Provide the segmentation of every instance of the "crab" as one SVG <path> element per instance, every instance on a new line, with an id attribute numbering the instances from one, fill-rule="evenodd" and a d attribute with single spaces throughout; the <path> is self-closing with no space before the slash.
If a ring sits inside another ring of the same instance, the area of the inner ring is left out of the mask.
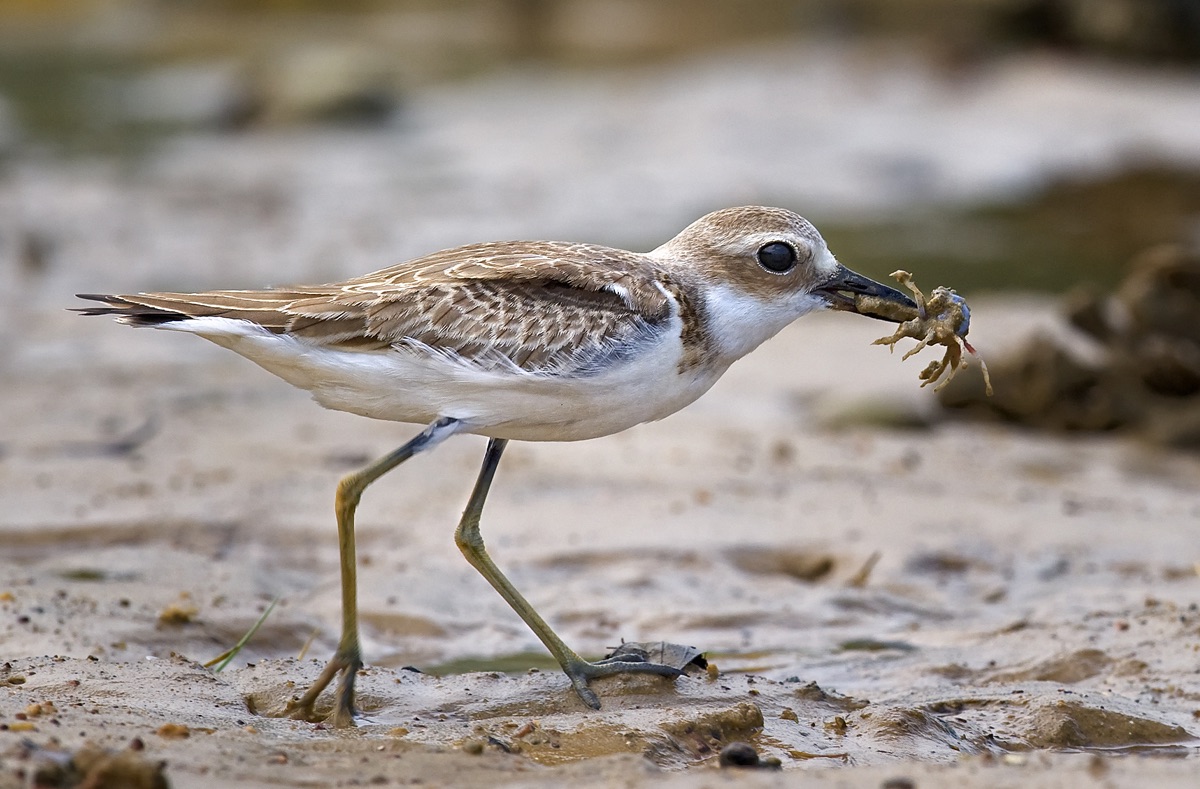
<path id="1" fill-rule="evenodd" d="M 938 392 L 949 383 L 961 368 L 969 364 L 963 350 L 979 358 L 987 396 L 991 396 L 993 392 L 987 366 L 966 338 L 970 325 L 970 310 L 965 300 L 951 289 L 939 286 L 932 291 L 928 298 L 912 281 L 912 274 L 899 269 L 890 275 L 913 293 L 916 304 L 916 314 L 902 321 L 892 335 L 875 340 L 872 344 L 888 346 L 894 352 L 896 343 L 905 338 L 917 339 L 918 343 L 904 354 L 902 359 L 906 360 L 929 345 L 941 345 L 947 347 L 943 359 L 931 361 L 919 374 L 922 388 L 944 378 L 933 390 Z M 891 313 L 887 316 L 901 319 L 912 313 L 873 296 L 858 296 L 859 309 L 877 314 Z"/>

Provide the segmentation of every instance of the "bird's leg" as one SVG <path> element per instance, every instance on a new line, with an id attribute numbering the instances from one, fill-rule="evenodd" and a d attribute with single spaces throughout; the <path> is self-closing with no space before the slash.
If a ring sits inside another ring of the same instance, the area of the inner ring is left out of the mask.
<path id="1" fill-rule="evenodd" d="M 455 535 L 456 543 L 466 558 L 500 594 L 533 631 L 560 664 L 581 699 L 593 709 L 600 709 L 599 697 L 587 686 L 590 679 L 621 673 L 647 673 L 678 678 L 683 673 L 681 669 L 672 666 L 631 660 L 606 660 L 594 662 L 586 661 L 563 642 L 498 568 L 487 553 L 480 531 L 480 519 L 485 500 L 507 441 L 503 439 L 491 439 L 487 447 L 482 467 Z"/>
<path id="2" fill-rule="evenodd" d="M 443 418 L 435 422 L 407 443 L 363 469 L 343 478 L 338 485 L 335 502 L 339 539 L 342 598 L 342 631 L 336 651 L 321 674 L 301 697 L 289 703 L 286 711 L 293 717 L 304 720 L 313 720 L 315 701 L 338 674 L 342 675 L 335 707 L 330 719 L 336 727 L 352 726 L 354 715 L 354 688 L 357 671 L 363 666 L 357 624 L 356 557 L 354 523 L 355 512 L 363 491 L 374 481 L 418 453 L 432 448 L 457 432 L 461 425 L 457 419 Z"/>

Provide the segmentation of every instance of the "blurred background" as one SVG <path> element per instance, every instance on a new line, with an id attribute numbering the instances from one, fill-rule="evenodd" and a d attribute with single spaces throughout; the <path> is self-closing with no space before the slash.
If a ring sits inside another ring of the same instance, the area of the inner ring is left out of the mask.
<path id="1" fill-rule="evenodd" d="M 64 306 L 73 292 L 255 286 L 342 278 L 440 248 L 479 240 L 528 237 L 585 240 L 644 250 L 654 247 L 707 210 L 745 203 L 783 204 L 814 220 L 843 261 L 877 278 L 906 267 L 928 286 L 945 282 L 974 297 L 985 291 L 1071 293 L 1071 307 L 1102 342 L 1114 331 L 1108 294 L 1126 275 L 1132 257 L 1164 243 L 1194 250 L 1200 237 L 1200 0 L 443 0 L 0 0 L 0 287 L 9 310 Z M 1200 345 L 1171 352 L 1186 381 L 1171 386 L 1190 394 L 1200 389 Z M 1068 423 L 1114 425 L 1113 415 Z M 1079 388 L 1077 376 L 1045 385 Z"/>
<path id="2" fill-rule="evenodd" d="M 985 399 L 976 364 L 934 398 L 916 379 L 933 354 L 905 362 L 870 344 L 887 326 L 834 313 L 807 317 L 743 361 L 700 401 L 669 420 L 591 443 L 512 447 L 489 505 L 486 534 L 506 570 L 571 643 L 593 653 L 624 638 L 677 640 L 717 651 L 723 667 L 813 680 L 851 696 L 894 699 L 924 687 L 946 695 L 899 702 L 923 717 L 874 715 L 865 739 L 827 735 L 885 755 L 907 737 L 912 758 L 960 761 L 960 742 L 945 733 L 973 714 L 984 750 L 1021 720 L 994 703 L 1014 681 L 1052 681 L 1033 696 L 1062 709 L 1059 681 L 1098 693 L 1081 718 L 1140 748 L 1148 730 L 1101 714 L 1123 695 L 1190 733 L 1196 729 L 1200 382 L 1200 0 L 0 0 L 0 640 L 7 655 L 101 656 L 101 670 L 135 678 L 145 655 L 211 657 L 238 641 L 277 594 L 286 597 L 247 658 L 297 656 L 315 631 L 314 657 L 332 649 L 340 613 L 330 501 L 335 480 L 390 450 L 416 429 L 318 410 L 305 395 L 217 346 L 169 332 L 140 332 L 68 313 L 76 294 L 248 287 L 336 281 L 460 243 L 527 238 L 584 241 L 648 251 L 714 208 L 756 203 L 786 206 L 813 220 L 844 264 L 880 280 L 905 267 L 922 287 L 953 286 L 974 308 L 971 338 L 988 362 L 997 394 Z M 545 660 L 540 645 L 455 551 L 448 532 L 478 466 L 482 440 L 464 437 L 370 490 L 358 526 L 365 647 L 371 664 L 476 669 Z M 1077 749 L 1076 724 L 1056 717 L 1024 740 Z M 157 712 L 160 683 L 129 679 Z M 811 738 L 807 724 L 779 736 Z"/>

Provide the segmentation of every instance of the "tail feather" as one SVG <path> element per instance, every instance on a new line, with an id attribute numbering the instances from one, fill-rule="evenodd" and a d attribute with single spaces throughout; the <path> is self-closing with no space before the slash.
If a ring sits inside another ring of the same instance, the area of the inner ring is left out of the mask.
<path id="1" fill-rule="evenodd" d="M 121 323 L 134 326 L 155 326 L 194 318 L 221 317 L 247 321 L 274 332 L 284 331 L 292 317 L 284 308 L 293 300 L 306 294 L 290 290 L 272 291 L 216 291 L 200 293 L 143 293 L 123 295 L 93 294 L 77 294 L 80 298 L 101 302 L 107 306 L 81 308 L 76 311 L 84 315 L 115 315 Z"/>
<path id="2" fill-rule="evenodd" d="M 79 298 L 92 301 L 103 302 L 106 306 L 91 306 L 71 310 L 85 316 L 114 315 L 122 322 L 132 326 L 154 326 L 187 319 L 191 316 L 179 311 L 137 303 L 121 296 L 105 294 L 76 294 Z"/>

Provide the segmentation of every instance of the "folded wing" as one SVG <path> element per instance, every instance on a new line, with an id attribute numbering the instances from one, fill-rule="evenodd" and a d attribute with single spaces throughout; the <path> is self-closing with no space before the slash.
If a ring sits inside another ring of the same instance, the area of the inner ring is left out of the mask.
<path id="1" fill-rule="evenodd" d="M 509 365 L 530 372 L 578 374 L 600 368 L 660 335 L 672 313 L 672 304 L 640 255 L 588 245 L 533 242 L 517 244 L 482 244 L 448 250 L 342 283 L 251 291 L 216 291 L 200 293 L 146 293 L 120 296 L 80 294 L 105 305 L 78 310 L 86 315 L 113 314 L 129 325 L 177 328 L 168 324 L 206 316 L 247 321 L 273 333 L 290 335 L 317 346 L 354 352 L 436 352 L 482 366 Z"/>

